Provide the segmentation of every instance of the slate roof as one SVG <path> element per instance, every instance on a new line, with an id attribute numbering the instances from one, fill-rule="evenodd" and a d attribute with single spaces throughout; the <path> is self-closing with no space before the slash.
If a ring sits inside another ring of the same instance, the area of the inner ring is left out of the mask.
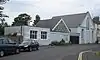
<path id="1" fill-rule="evenodd" d="M 88 13 L 81 13 L 79 14 L 73 14 L 69 15 L 55 16 L 51 18 L 53 19 L 41 20 L 39 21 L 36 26 L 39 27 L 46 28 L 50 28 L 51 29 L 57 24 L 60 19 L 63 19 L 68 27 L 71 28 L 77 27 L 82 23 L 85 18 L 87 14 Z"/>
<path id="2" fill-rule="evenodd" d="M 60 19 L 61 18 L 56 18 L 58 19 L 51 19 L 41 20 L 37 23 L 36 27 L 48 28 L 52 29 L 58 22 Z"/>
<path id="3" fill-rule="evenodd" d="M 65 22 L 68 27 L 71 28 L 77 27 L 82 23 L 85 18 L 87 14 L 88 13 L 82 13 L 78 14 L 74 14 L 70 15 L 56 16 L 51 19 L 59 18 L 62 18 Z"/>

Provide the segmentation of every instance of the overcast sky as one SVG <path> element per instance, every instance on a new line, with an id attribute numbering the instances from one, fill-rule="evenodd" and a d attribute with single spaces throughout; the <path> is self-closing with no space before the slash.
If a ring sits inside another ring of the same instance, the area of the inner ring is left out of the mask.
<path id="1" fill-rule="evenodd" d="M 14 17 L 18 16 L 20 13 L 26 13 L 30 15 L 31 15 L 32 19 L 33 18 L 32 20 L 34 20 L 35 15 L 37 14 L 40 15 L 41 19 L 47 19 L 52 17 L 53 16 L 65 15 L 70 14 L 83 13 L 88 11 L 90 12 L 92 16 L 96 16 L 100 15 L 100 0 L 11 0 L 5 4 L 4 7 L 5 7 L 4 12 L 5 13 L 8 15 L 9 15 L 10 18 L 7 18 L 6 20 L 10 25 L 13 21 Z"/>

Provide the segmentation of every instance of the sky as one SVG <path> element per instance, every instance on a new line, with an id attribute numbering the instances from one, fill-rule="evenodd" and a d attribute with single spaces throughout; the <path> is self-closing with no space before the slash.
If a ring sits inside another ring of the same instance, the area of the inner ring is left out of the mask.
<path id="1" fill-rule="evenodd" d="M 32 17 L 32 21 L 34 20 L 36 15 L 38 14 L 41 18 L 42 19 L 49 19 L 53 17 L 53 16 L 66 15 L 71 14 L 84 13 L 88 11 L 89 11 L 92 17 L 95 16 L 100 16 L 100 0 L 11 0 L 5 4 L 4 5 L 5 8 L 4 11 L 5 14 L 9 15 L 9 18 L 6 18 L 6 22 L 11 25 L 14 20 L 14 18 L 18 16 L 18 15 L 22 13 L 26 13 L 30 15 Z"/>

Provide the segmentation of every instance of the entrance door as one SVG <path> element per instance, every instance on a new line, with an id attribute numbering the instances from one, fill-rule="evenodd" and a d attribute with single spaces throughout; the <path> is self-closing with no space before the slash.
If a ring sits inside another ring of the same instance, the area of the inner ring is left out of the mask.
<path id="1" fill-rule="evenodd" d="M 79 44 L 79 36 L 70 36 L 70 40 L 72 44 Z"/>

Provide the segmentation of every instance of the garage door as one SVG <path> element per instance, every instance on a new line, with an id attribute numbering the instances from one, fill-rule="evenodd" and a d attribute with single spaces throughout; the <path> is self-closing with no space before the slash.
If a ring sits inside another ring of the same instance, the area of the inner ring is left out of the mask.
<path id="1" fill-rule="evenodd" d="M 70 36 L 70 42 L 73 44 L 79 44 L 79 36 Z"/>

